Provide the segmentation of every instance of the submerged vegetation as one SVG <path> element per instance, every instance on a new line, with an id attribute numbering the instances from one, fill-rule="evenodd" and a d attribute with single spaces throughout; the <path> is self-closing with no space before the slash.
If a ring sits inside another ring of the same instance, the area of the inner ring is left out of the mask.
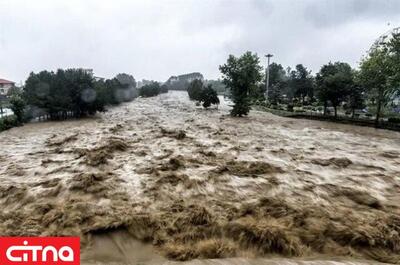
<path id="1" fill-rule="evenodd" d="M 196 101 L 202 104 L 204 108 L 208 108 L 212 105 L 218 105 L 220 102 L 217 93 L 212 87 L 210 84 L 206 86 L 204 86 L 203 82 L 200 80 L 196 79 L 190 83 L 187 90 L 190 100 Z"/>

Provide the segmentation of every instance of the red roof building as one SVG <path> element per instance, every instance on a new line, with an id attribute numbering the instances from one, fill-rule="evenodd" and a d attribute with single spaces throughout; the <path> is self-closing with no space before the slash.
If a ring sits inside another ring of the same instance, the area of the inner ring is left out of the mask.
<path id="1" fill-rule="evenodd" d="M 15 84 L 16 83 L 8 80 L 2 79 L 0 77 L 0 95 L 7 95 L 8 92 L 10 88 L 12 88 Z"/>

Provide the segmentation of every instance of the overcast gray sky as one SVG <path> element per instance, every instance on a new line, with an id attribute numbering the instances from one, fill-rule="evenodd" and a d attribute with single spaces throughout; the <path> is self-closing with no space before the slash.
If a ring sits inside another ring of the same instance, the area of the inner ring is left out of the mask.
<path id="1" fill-rule="evenodd" d="M 143 78 L 164 81 L 171 75 L 198 71 L 203 73 L 209 79 L 219 77 L 218 65 L 223 64 L 229 54 L 239 55 L 248 50 L 256 52 L 261 56 L 268 52 L 274 54 L 273 60 L 287 67 L 302 63 L 316 73 L 321 65 L 330 61 L 345 61 L 356 67 L 361 57 L 377 37 L 391 28 L 400 26 L 400 0 L 258 0 L 144 0 L 140 1 L 116 0 L 103 1 L 97 0 L 26 0 L 0 0 L 0 77 L 19 82 L 26 79 L 29 72 L 74 67 L 93 68 L 97 76 L 111 77 L 120 72 L 130 73 L 137 79 Z M 265 65 L 264 57 L 261 62 Z"/>

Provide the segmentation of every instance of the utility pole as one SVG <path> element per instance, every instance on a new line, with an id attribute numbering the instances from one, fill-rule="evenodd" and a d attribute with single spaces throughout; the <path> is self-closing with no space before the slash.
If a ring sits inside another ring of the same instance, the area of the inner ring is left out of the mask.
<path id="1" fill-rule="evenodd" d="M 272 54 L 268 54 L 264 56 L 267 57 L 267 62 L 266 77 L 266 100 L 268 101 L 269 84 L 269 72 L 270 58 L 274 56 Z"/>

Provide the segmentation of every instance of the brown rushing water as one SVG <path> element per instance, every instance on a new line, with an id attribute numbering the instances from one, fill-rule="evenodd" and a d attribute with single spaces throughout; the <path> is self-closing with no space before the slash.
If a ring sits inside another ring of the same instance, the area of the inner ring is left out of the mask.
<path id="1" fill-rule="evenodd" d="M 229 108 L 224 102 L 218 110 L 202 110 L 188 100 L 186 92 L 171 92 L 154 98 L 140 99 L 114 108 L 96 118 L 73 121 L 33 123 L 0 133 L 0 235 L 80 235 L 82 243 L 82 259 L 84 264 L 174 264 L 174 260 L 192 260 L 187 264 L 341 264 L 326 260 L 339 260 L 351 265 L 353 261 L 376 264 L 374 260 L 400 264 L 400 133 L 332 123 L 284 118 L 253 110 L 247 118 L 233 118 L 228 116 Z M 291 259 L 278 259 L 283 256 Z"/>

